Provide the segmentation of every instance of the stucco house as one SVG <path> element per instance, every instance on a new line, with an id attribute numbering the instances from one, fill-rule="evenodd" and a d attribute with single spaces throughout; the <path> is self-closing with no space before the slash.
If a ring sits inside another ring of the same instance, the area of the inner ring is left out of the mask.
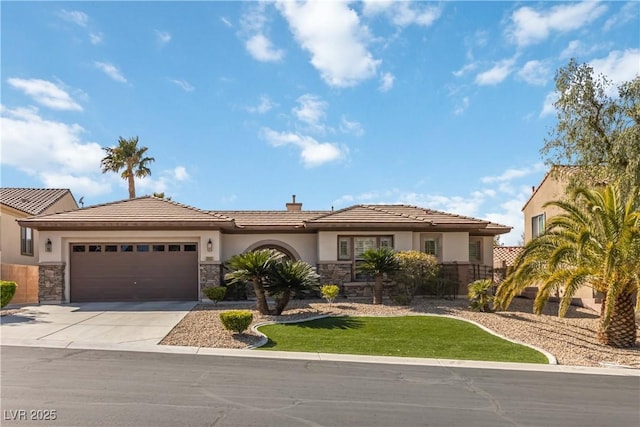
<path id="1" fill-rule="evenodd" d="M 557 215 L 563 211 L 559 208 L 554 206 L 544 206 L 547 202 L 561 200 L 565 199 L 569 181 L 570 168 L 566 167 L 557 166 L 550 169 L 543 178 L 538 186 L 532 188 L 532 194 L 523 207 L 525 235 L 525 244 L 544 232 L 546 225 L 550 218 Z M 601 301 L 600 297 L 596 295 L 592 288 L 586 286 L 581 288 L 576 292 L 573 303 L 594 309 L 599 310 Z"/>
<path id="2" fill-rule="evenodd" d="M 509 232 L 511 228 L 484 220 L 407 205 L 357 205 L 334 211 L 306 211 L 294 199 L 281 211 L 206 211 L 171 201 L 147 196 L 59 213 L 39 215 L 19 220 L 20 225 L 38 230 L 42 239 L 53 243 L 48 247 L 42 244 L 36 247 L 40 261 L 40 302 L 179 300 L 202 300 L 202 287 L 221 285 L 223 278 L 223 262 L 234 255 L 261 248 L 275 248 L 293 258 L 305 261 L 317 267 L 324 283 L 339 283 L 348 289 L 362 289 L 364 279 L 356 273 L 355 266 L 361 254 L 369 248 L 387 246 L 399 250 L 421 250 L 435 255 L 441 263 L 455 272 L 463 293 L 465 286 L 483 272 L 490 277 L 493 263 L 493 239 L 497 235 Z"/>
<path id="3" fill-rule="evenodd" d="M 1 267 L 0 279 L 18 281 L 19 287 L 11 302 L 16 303 L 37 302 L 37 266 L 39 262 L 39 253 L 37 249 L 40 245 L 39 232 L 28 227 L 21 227 L 16 220 L 32 216 L 72 210 L 79 208 L 70 190 L 66 189 L 5 188 L 0 188 L 0 251 Z"/>

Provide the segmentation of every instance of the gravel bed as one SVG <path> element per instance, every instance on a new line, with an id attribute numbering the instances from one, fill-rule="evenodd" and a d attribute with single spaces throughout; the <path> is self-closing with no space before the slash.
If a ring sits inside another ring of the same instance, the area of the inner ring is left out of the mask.
<path id="1" fill-rule="evenodd" d="M 355 302 L 351 299 L 337 301 L 331 305 L 323 301 L 293 300 L 282 316 L 261 316 L 255 309 L 255 304 L 248 302 L 209 304 L 199 304 L 162 340 L 160 344 L 188 346 L 241 349 L 257 344 L 261 338 L 251 330 L 239 335 L 225 330 L 219 319 L 219 312 L 232 309 L 250 309 L 254 315 L 254 324 L 269 321 L 297 321 L 324 314 L 359 316 L 379 316 L 412 315 L 425 313 L 450 315 L 474 321 L 506 337 L 544 349 L 556 357 L 559 364 L 579 366 L 626 366 L 640 369 L 640 341 L 636 341 L 636 346 L 629 349 L 617 349 L 599 344 L 596 339 L 598 314 L 589 309 L 572 306 L 564 319 L 557 317 L 558 303 L 548 303 L 543 313 L 539 316 L 532 314 L 532 300 L 518 298 L 514 300 L 508 311 L 493 313 L 481 313 L 469 311 L 467 299 L 443 300 L 417 298 L 410 307 L 393 305 L 389 303 L 375 306 L 367 302 Z"/>

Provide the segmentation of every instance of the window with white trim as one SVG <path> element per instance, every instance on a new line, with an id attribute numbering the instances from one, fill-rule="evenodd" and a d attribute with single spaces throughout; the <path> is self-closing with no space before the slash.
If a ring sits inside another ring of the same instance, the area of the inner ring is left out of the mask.
<path id="1" fill-rule="evenodd" d="M 394 249 L 393 235 L 369 235 L 367 236 L 338 236 L 338 260 L 345 261 L 351 261 L 353 265 L 352 272 L 352 279 L 356 280 L 365 279 L 355 272 L 355 266 L 362 258 L 362 254 L 368 250 L 385 247 Z"/>
<path id="2" fill-rule="evenodd" d="M 531 235 L 533 239 L 539 236 L 544 233 L 545 227 L 545 213 L 532 217 L 531 221 L 532 223 L 532 231 Z"/>
<path id="3" fill-rule="evenodd" d="M 435 257 L 440 261 L 442 260 L 442 234 L 422 234 L 421 236 L 420 251 Z"/>
<path id="4" fill-rule="evenodd" d="M 469 238 L 469 262 L 482 262 L 482 240 L 478 238 Z"/>

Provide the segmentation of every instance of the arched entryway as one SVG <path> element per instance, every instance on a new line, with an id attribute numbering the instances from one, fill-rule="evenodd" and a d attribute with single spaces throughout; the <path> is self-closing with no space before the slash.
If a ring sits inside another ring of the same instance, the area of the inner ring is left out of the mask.
<path id="1" fill-rule="evenodd" d="M 283 242 L 275 240 L 265 240 L 254 243 L 247 248 L 245 252 L 249 252 L 257 250 L 266 249 L 273 249 L 278 251 L 284 254 L 288 258 L 294 260 L 300 260 L 300 256 L 295 249 L 291 246 Z"/>

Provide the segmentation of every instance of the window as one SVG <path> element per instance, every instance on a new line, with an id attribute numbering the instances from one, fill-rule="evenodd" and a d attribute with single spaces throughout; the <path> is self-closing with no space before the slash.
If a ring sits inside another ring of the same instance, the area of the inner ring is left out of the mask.
<path id="1" fill-rule="evenodd" d="M 105 245 L 105 252 L 117 252 L 117 245 Z"/>
<path id="2" fill-rule="evenodd" d="M 424 252 L 430 255 L 436 256 L 437 258 L 438 254 L 438 240 L 434 238 L 425 238 L 423 248 L 424 248 Z"/>
<path id="3" fill-rule="evenodd" d="M 380 236 L 338 236 L 338 260 L 351 261 L 354 266 L 352 269 L 353 275 L 353 279 L 358 280 L 365 279 L 365 277 L 355 273 L 355 266 L 361 259 L 363 253 L 370 249 L 374 249 L 384 247 L 393 248 L 393 236 L 388 235 Z"/>
<path id="4" fill-rule="evenodd" d="M 196 245 L 194 244 L 185 244 L 184 247 L 184 251 L 187 252 L 195 252 L 196 250 Z"/>
<path id="5" fill-rule="evenodd" d="M 72 252 L 85 252 L 85 245 L 73 245 L 72 248 Z"/>
<path id="6" fill-rule="evenodd" d="M 441 263 L 442 261 L 443 248 L 442 241 L 442 235 L 435 233 L 426 233 L 421 235 L 421 251 L 427 254 L 436 257 Z"/>
<path id="7" fill-rule="evenodd" d="M 120 245 L 120 251 L 123 252 L 133 252 L 133 245 L 128 245 L 122 244 L 124 245 Z"/>
<path id="8" fill-rule="evenodd" d="M 145 245 L 147 244 L 143 245 L 136 245 L 136 248 L 137 252 L 149 252 L 149 245 Z"/>
<path id="9" fill-rule="evenodd" d="M 21 254 L 24 255 L 33 256 L 34 252 L 33 251 L 33 229 L 25 227 L 21 227 Z"/>
<path id="10" fill-rule="evenodd" d="M 479 239 L 470 239 L 469 244 L 469 262 L 482 262 L 482 241 Z"/>
<path id="11" fill-rule="evenodd" d="M 535 238 L 539 236 L 544 233 L 545 225 L 545 213 L 532 217 L 532 238 Z"/>
<path id="12" fill-rule="evenodd" d="M 165 245 L 152 245 L 153 252 L 164 252 L 165 250 Z"/>
<path id="13" fill-rule="evenodd" d="M 181 246 L 178 244 L 171 244 L 169 245 L 168 246 L 168 251 L 172 252 L 177 251 L 179 252 L 181 250 Z"/>
<path id="14" fill-rule="evenodd" d="M 102 246 L 100 245 L 89 245 L 89 252 L 102 252 Z"/>

